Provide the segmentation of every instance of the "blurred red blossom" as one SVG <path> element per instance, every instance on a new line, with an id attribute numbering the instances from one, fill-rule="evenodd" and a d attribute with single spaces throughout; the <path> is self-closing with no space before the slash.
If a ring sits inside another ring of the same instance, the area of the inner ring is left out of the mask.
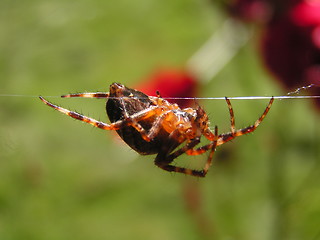
<path id="1" fill-rule="evenodd" d="M 291 90 L 295 88 L 311 84 L 320 85 L 320 2 L 312 1 L 301 1 L 286 11 L 286 13 L 273 19 L 266 27 L 261 40 L 262 57 L 267 67 L 283 85 L 286 88 Z M 314 88 L 312 91 L 313 94 L 320 94 L 319 88 Z M 320 102 L 316 101 L 319 108 Z"/>
<path id="2" fill-rule="evenodd" d="M 318 26 L 320 22 L 320 1 L 316 1 L 306 0 L 297 4 L 291 11 L 291 16 L 294 23 L 301 26 Z"/>
<path id="3" fill-rule="evenodd" d="M 228 10 L 232 16 L 242 21 L 247 22 L 259 23 L 262 30 L 262 35 L 260 39 L 261 55 L 266 67 L 285 88 L 290 91 L 296 88 L 312 84 L 320 86 L 320 0 L 284 0 L 280 1 L 276 0 L 227 0 Z M 320 88 L 311 88 L 313 94 L 320 95 Z M 320 108 L 320 101 L 316 101 L 319 108 Z"/>
<path id="4" fill-rule="evenodd" d="M 158 70 L 154 72 L 146 79 L 139 84 L 136 88 L 141 91 L 148 95 L 155 96 L 157 90 L 159 91 L 161 96 L 164 98 L 168 97 L 179 98 L 185 97 L 190 98 L 196 97 L 197 92 L 199 83 L 196 78 L 188 71 L 184 69 L 164 68 Z M 194 100 L 190 99 L 168 99 L 168 101 L 172 103 L 176 103 L 182 108 L 188 107 L 193 104 Z"/>

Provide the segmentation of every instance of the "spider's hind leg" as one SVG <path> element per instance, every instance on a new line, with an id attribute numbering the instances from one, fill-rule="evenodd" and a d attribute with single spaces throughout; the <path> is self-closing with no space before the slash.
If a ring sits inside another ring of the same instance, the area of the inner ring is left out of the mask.
<path id="1" fill-rule="evenodd" d="M 48 101 L 40 96 L 40 100 L 49 106 L 60 112 L 73 118 L 90 124 L 96 127 L 106 130 L 118 130 L 125 126 L 131 126 L 135 128 L 141 135 L 145 141 L 151 141 L 150 137 L 146 131 L 139 123 L 139 122 L 155 115 L 162 111 L 159 107 L 155 107 L 143 110 L 130 116 L 125 110 L 124 113 L 125 119 L 114 122 L 110 124 L 105 123 L 73 111 L 64 108 L 56 105 Z"/>
<path id="2" fill-rule="evenodd" d="M 42 102 L 60 112 L 73 118 L 90 124 L 96 127 L 106 130 L 116 130 L 120 129 L 123 124 L 123 123 L 119 121 L 115 123 L 109 124 L 99 121 L 81 114 L 61 107 L 54 104 L 53 104 L 42 97 L 41 96 L 39 97 Z"/>
<path id="3" fill-rule="evenodd" d="M 196 145 L 200 143 L 200 138 L 195 138 L 188 143 L 183 147 L 179 149 L 171 154 L 167 155 L 169 150 L 170 144 L 165 144 L 165 149 L 156 156 L 155 163 L 156 165 L 164 170 L 171 172 L 177 172 L 182 173 L 188 175 L 199 177 L 205 177 L 211 165 L 213 156 L 217 145 L 217 138 L 209 144 L 203 147 L 197 149 L 193 149 Z M 188 151 L 193 153 L 189 155 L 199 155 L 211 149 L 209 156 L 205 165 L 202 170 L 196 170 L 188 168 L 180 167 L 171 165 L 172 161 L 176 158 L 184 153 L 188 152 Z M 218 136 L 218 129 L 216 125 L 215 130 L 215 136 Z"/>

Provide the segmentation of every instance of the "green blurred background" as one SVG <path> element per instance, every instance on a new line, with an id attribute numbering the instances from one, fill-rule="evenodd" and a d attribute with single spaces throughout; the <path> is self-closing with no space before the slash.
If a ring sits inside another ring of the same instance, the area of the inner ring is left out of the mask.
<path id="1" fill-rule="evenodd" d="M 308 100 L 276 100 L 265 121 L 254 134 L 242 137 L 220 147 L 216 153 L 213 166 L 205 179 L 198 179 L 178 174 L 169 174 L 153 165 L 153 156 L 141 157 L 117 139 L 115 133 L 105 132 L 69 118 L 50 109 L 34 97 L 0 96 L 0 240 L 25 239 L 88 239 L 92 240 L 109 239 L 270 239 L 320 239 L 320 214 L 319 117 Z M 107 91 L 111 82 L 121 82 L 131 87 L 137 84 L 155 69 L 162 66 L 183 66 L 188 60 L 215 31 L 219 29 L 227 18 L 219 7 L 202 0 L 139 0 L 135 1 L 33 0 L 26 1 L 2 0 L 0 4 L 0 94 L 11 94 L 55 96 L 72 92 L 93 91 Z M 263 68 L 257 52 L 256 40 L 254 36 L 223 69 L 201 89 L 201 97 L 270 95 L 286 94 Z M 104 100 L 47 98 L 54 102 L 107 122 Z M 266 107 L 267 100 L 233 101 L 237 127 L 244 127 L 254 122 Z M 228 111 L 224 101 L 207 101 L 200 102 L 207 111 L 213 125 L 217 124 L 221 132 L 229 131 Z M 205 155 L 198 157 L 182 156 L 178 160 L 179 165 L 188 166 L 207 159 Z"/>

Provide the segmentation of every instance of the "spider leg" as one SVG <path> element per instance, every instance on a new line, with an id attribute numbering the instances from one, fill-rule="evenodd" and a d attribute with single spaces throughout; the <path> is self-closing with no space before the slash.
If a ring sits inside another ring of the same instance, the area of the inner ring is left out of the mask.
<path id="1" fill-rule="evenodd" d="M 91 93 L 81 93 L 69 94 L 63 95 L 60 97 L 65 98 L 77 97 L 88 98 L 109 98 L 109 92 L 95 92 Z"/>
<path id="2" fill-rule="evenodd" d="M 239 136 L 241 136 L 252 132 L 256 130 L 256 129 L 260 124 L 266 116 L 268 113 L 274 100 L 274 98 L 272 97 L 269 102 L 266 108 L 263 113 L 259 118 L 254 124 L 242 129 L 236 130 L 235 125 L 234 115 L 232 106 L 230 100 L 227 98 L 226 97 L 226 101 L 228 105 L 230 115 L 231 127 L 231 132 L 224 134 L 220 134 L 218 137 L 217 142 L 217 146 L 221 145 Z"/>
<path id="3" fill-rule="evenodd" d="M 186 145 L 172 153 L 165 157 L 165 162 L 170 163 L 175 159 L 184 153 L 192 149 L 197 145 L 200 143 L 200 137 L 197 137 L 197 138 L 190 140 Z"/>
<path id="4" fill-rule="evenodd" d="M 123 124 L 122 122 L 118 122 L 120 121 L 111 124 L 107 124 L 105 123 L 94 119 L 83 115 L 79 113 L 72 111 L 69 110 L 53 104 L 46 100 L 42 97 L 40 95 L 39 99 L 47 105 L 62 113 L 67 115 L 78 120 L 88 123 L 96 127 L 106 130 L 118 130 Z"/>
<path id="5" fill-rule="evenodd" d="M 187 155 L 191 155 L 192 156 L 196 155 L 200 155 L 206 152 L 210 149 L 212 148 L 213 144 L 213 142 L 204 146 L 202 146 L 196 149 L 188 149 L 186 152 Z"/>
<path id="6" fill-rule="evenodd" d="M 167 156 L 169 150 L 170 144 L 170 143 L 165 144 L 164 148 L 157 156 L 155 160 L 155 165 L 156 165 L 162 169 L 171 172 L 178 172 L 183 173 L 189 175 L 199 176 L 203 174 L 200 173 L 201 171 L 184 168 L 171 165 L 171 162 L 177 157 L 182 154 L 190 148 L 194 147 L 196 145 L 200 142 L 200 138 L 197 138 L 191 141 L 183 147 L 172 154 L 168 155 Z"/>
<path id="7" fill-rule="evenodd" d="M 152 129 L 151 127 L 147 135 L 147 136 L 149 139 L 153 139 L 159 132 L 162 127 L 162 124 L 165 119 L 168 116 L 166 115 L 168 114 L 164 113 L 162 114 L 158 117 L 156 119 L 152 127 Z"/>
<path id="8" fill-rule="evenodd" d="M 235 121 L 234 112 L 230 101 L 226 96 L 225 99 L 227 103 L 229 111 L 230 116 L 231 128 L 231 133 L 235 133 L 236 130 L 235 125 Z"/>
<path id="9" fill-rule="evenodd" d="M 212 163 L 212 159 L 217 146 L 218 127 L 216 125 L 215 127 L 215 134 L 214 132 L 215 138 L 213 142 L 212 141 L 213 146 L 211 148 L 211 152 L 210 150 L 209 156 L 207 160 L 206 164 L 204 168 L 204 172 L 207 173 Z"/>
<path id="10" fill-rule="evenodd" d="M 109 98 L 109 92 L 93 92 L 91 93 L 79 93 L 63 95 L 60 97 L 65 98 L 77 97 L 88 98 Z M 135 121 L 131 121 L 132 128 L 133 126 L 137 131 L 141 132 L 141 134 L 144 139 L 144 140 L 148 141 L 152 140 L 147 136 L 146 132 L 140 124 Z M 126 121 L 129 122 L 130 122 L 129 120 L 131 119 L 128 115 L 126 109 L 124 109 L 124 113 Z M 81 120 L 80 118 L 79 120 Z"/>
<path id="11" fill-rule="evenodd" d="M 193 149 L 196 145 L 200 143 L 200 137 L 193 139 L 183 147 L 179 149 L 170 155 L 158 154 L 155 160 L 156 165 L 164 170 L 171 172 L 176 172 L 183 173 L 187 175 L 195 176 L 200 177 L 205 177 L 211 165 L 213 156 L 217 145 L 217 139 L 216 139 L 205 147 L 198 148 L 197 150 L 193 150 Z M 203 169 L 201 170 L 196 170 L 188 168 L 180 167 L 171 165 L 172 161 L 180 155 L 189 151 L 192 151 L 193 153 L 197 152 L 198 153 L 193 155 L 201 154 L 210 149 L 211 149 L 209 156 L 205 165 Z M 217 133 L 218 129 L 216 125 L 215 130 L 215 135 L 218 136 Z M 170 146 L 170 144 L 169 144 L 165 146 Z M 204 151 L 202 150 L 207 149 Z"/>
<path id="12" fill-rule="evenodd" d="M 149 133 L 146 135 L 151 139 L 153 139 L 159 132 L 162 127 L 163 129 L 163 123 L 165 122 L 166 118 L 170 118 L 169 119 L 174 117 L 174 114 L 170 110 L 162 113 L 156 118 L 152 127 L 152 128 L 149 129 Z M 177 134 L 179 131 L 178 126 L 176 129 L 176 133 L 173 134 Z M 184 138 L 180 141 L 185 141 L 185 138 Z M 173 136 L 172 134 L 169 138 Z M 177 137 L 179 138 L 178 134 Z M 186 129 L 182 130 L 185 131 L 185 130 Z M 181 130 L 180 131 L 181 133 Z"/>
<path id="13" fill-rule="evenodd" d="M 219 127 L 215 126 L 215 130 L 214 134 L 215 138 L 211 143 L 201 147 L 197 149 L 190 149 L 187 151 L 185 152 L 189 155 L 198 155 L 202 154 L 207 151 L 211 149 L 210 153 L 205 166 L 203 170 L 204 174 L 205 175 L 208 171 L 212 163 L 212 159 L 217 145 L 218 133 L 218 128 Z"/>
<path id="14" fill-rule="evenodd" d="M 138 121 L 143 120 L 160 113 L 162 110 L 158 107 L 151 107 L 149 108 L 134 114 L 130 116 L 126 113 L 125 119 L 117 121 L 113 123 L 109 124 L 99 121 L 81 114 L 61 107 L 51 103 L 40 96 L 40 100 L 49 106 L 60 112 L 78 120 L 88 123 L 96 127 L 106 130 L 118 130 L 124 126 L 131 126 L 141 133 L 141 136 L 145 139 L 143 140 L 149 141 L 151 140 L 148 136 L 145 130 L 138 122 Z"/>
<path id="15" fill-rule="evenodd" d="M 78 97 L 87 98 L 109 98 L 109 92 L 93 92 L 91 93 L 78 93 L 62 95 L 61 97 L 64 98 Z M 43 101 L 43 98 L 39 98 L 48 105 L 72 117 L 86 122 L 95 126 L 97 121 L 93 119 L 86 121 L 86 118 L 90 119 L 88 118 L 78 113 L 74 114 L 71 111 L 64 109 L 67 111 L 62 111 L 62 108 L 57 106 L 53 107 L 55 106 L 52 104 L 48 104 L 48 101 Z M 138 123 L 135 121 L 131 121 L 131 125 L 138 131 L 141 132 L 143 139 L 149 142 L 151 139 L 147 136 L 146 132 L 142 126 Z M 124 109 L 124 113 L 126 121 L 129 122 L 131 118 L 128 115 L 126 109 Z M 108 130 L 118 130 L 116 129 L 107 129 L 104 125 L 103 129 Z M 69 114 L 73 114 L 74 115 L 72 116 Z"/>

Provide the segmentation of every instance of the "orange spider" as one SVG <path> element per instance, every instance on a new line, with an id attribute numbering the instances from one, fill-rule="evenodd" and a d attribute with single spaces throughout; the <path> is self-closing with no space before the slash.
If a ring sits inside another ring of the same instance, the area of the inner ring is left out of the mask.
<path id="1" fill-rule="evenodd" d="M 210 129 L 208 117 L 204 109 L 199 106 L 195 109 L 191 108 L 180 109 L 177 104 L 171 104 L 157 93 L 157 97 L 149 96 L 139 91 L 125 87 L 124 85 L 117 83 L 111 84 L 109 92 L 83 93 L 64 95 L 60 97 L 107 98 L 106 108 L 107 114 L 112 123 L 108 124 L 66 109 L 51 103 L 40 96 L 39 98 L 47 105 L 71 117 L 105 130 L 115 130 L 124 141 L 133 149 L 142 155 L 147 155 L 156 154 L 155 163 L 158 167 L 170 172 L 178 172 L 194 176 L 205 177 L 210 167 L 216 147 L 221 145 L 237 137 L 254 131 L 259 125 L 265 117 L 270 109 L 274 99 L 272 97 L 264 112 L 254 124 L 242 129 L 236 130 L 233 109 L 229 99 L 225 98 L 229 109 L 231 124 L 231 132 L 218 135 L 218 128 L 216 125 L 213 133 Z M 202 170 L 196 170 L 172 165 L 173 160 L 185 152 L 188 155 L 198 155 L 204 153 L 210 151 L 206 164 Z M 201 135 L 208 139 L 211 142 L 199 148 L 195 148 L 200 142 Z M 183 143 L 186 144 L 180 148 L 177 148 Z"/>

